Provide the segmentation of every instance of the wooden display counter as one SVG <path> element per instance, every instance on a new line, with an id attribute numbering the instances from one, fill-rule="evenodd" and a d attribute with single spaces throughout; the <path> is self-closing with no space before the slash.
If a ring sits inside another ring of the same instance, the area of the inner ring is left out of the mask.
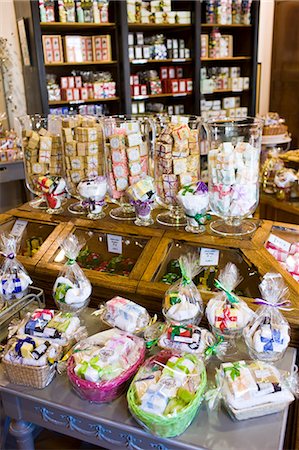
<path id="1" fill-rule="evenodd" d="M 169 285 L 160 280 L 174 267 L 178 268 L 176 261 L 180 255 L 190 251 L 197 252 L 200 258 L 203 248 L 217 250 L 218 260 L 206 265 L 196 281 L 205 303 L 213 295 L 215 279 L 219 270 L 229 261 L 234 262 L 238 267 L 243 277 L 243 281 L 236 291 L 253 309 L 252 300 L 260 295 L 258 286 L 263 275 L 271 271 L 279 272 L 283 277 L 289 289 L 293 310 L 284 312 L 292 327 L 292 343 L 299 346 L 299 284 L 269 252 L 265 246 L 270 236 L 281 238 L 290 244 L 299 241 L 299 226 L 276 223 L 268 220 L 257 220 L 257 230 L 252 236 L 241 238 L 223 238 L 212 234 L 208 227 L 205 233 L 198 235 L 185 232 L 184 229 L 167 228 L 155 223 L 154 227 L 138 227 L 132 222 L 121 222 L 110 218 L 108 208 L 106 217 L 102 220 L 92 221 L 78 216 L 70 218 L 69 212 L 52 217 L 52 220 L 61 221 L 62 230 L 59 235 L 59 240 L 53 239 L 47 249 L 39 259 L 34 274 L 35 285 L 43 288 L 48 296 L 48 303 L 52 302 L 52 286 L 64 261 L 64 257 L 59 248 L 59 241 L 73 232 L 87 241 L 83 253 L 92 265 L 84 269 L 94 287 L 90 306 L 97 306 L 99 302 L 118 294 L 125 296 L 142 304 L 152 313 L 161 313 L 162 300 Z M 125 274 L 119 270 L 118 262 L 123 260 L 130 263 L 129 269 L 123 268 Z M 24 205 L 20 208 L 22 217 L 32 217 L 32 212 L 26 212 L 28 205 Z M 38 213 L 41 222 L 48 218 L 47 213 Z M 93 267 L 93 258 L 95 258 L 97 266 Z M 154 210 L 155 215 L 160 210 Z"/>
<path id="2" fill-rule="evenodd" d="M 295 202 L 281 201 L 277 200 L 274 194 L 266 194 L 262 193 L 260 198 L 260 202 L 259 211 L 260 218 L 266 218 L 271 220 L 285 222 L 290 223 L 299 224 L 299 201 Z"/>
<path id="3" fill-rule="evenodd" d="M 0 232 L 12 233 L 20 237 L 20 245 L 18 251 L 18 259 L 31 274 L 32 274 L 41 258 L 48 250 L 51 245 L 56 242 L 60 234 L 64 230 L 64 225 L 57 219 L 55 217 L 43 214 L 42 217 L 37 213 L 32 212 L 24 214 L 16 208 L 7 214 L 0 214 Z"/>

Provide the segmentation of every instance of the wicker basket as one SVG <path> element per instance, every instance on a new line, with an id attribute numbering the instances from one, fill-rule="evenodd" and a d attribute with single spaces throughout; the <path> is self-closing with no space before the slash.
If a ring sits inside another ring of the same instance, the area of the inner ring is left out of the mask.
<path id="1" fill-rule="evenodd" d="M 7 361 L 3 358 L 2 362 L 4 366 L 5 370 L 10 382 L 17 384 L 31 387 L 41 389 L 45 388 L 51 382 L 54 377 L 56 372 L 55 365 L 34 366 L 18 364 L 13 362 Z"/>
<path id="2" fill-rule="evenodd" d="M 140 339 L 134 336 L 130 336 L 140 348 L 140 353 L 137 361 L 119 376 L 112 380 L 101 382 L 93 382 L 85 380 L 77 376 L 74 370 L 75 368 L 75 361 L 73 356 L 68 360 L 67 372 L 69 379 L 73 387 L 80 397 L 94 403 L 98 403 L 111 402 L 123 393 L 127 385 L 127 383 L 136 372 L 145 359 L 145 346 L 139 344 Z"/>
<path id="3" fill-rule="evenodd" d="M 136 404 L 133 384 L 135 379 L 139 378 L 138 372 L 129 388 L 127 395 L 127 399 L 130 412 L 138 422 L 148 430 L 154 434 L 164 438 L 169 438 L 177 436 L 183 433 L 192 422 L 202 401 L 207 381 L 206 371 L 204 369 L 201 374 L 201 382 L 194 398 L 185 409 L 184 408 L 176 414 L 170 417 L 157 415 L 145 412 Z M 146 364 L 156 361 L 158 357 L 160 363 L 165 364 L 171 356 L 176 355 L 175 353 L 165 350 L 147 360 Z"/>

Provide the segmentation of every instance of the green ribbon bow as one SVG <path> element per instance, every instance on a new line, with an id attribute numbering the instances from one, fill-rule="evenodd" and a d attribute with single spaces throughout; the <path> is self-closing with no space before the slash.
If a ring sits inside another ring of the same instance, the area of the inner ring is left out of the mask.
<path id="1" fill-rule="evenodd" d="M 214 279 L 214 284 L 217 289 L 221 290 L 226 293 L 227 298 L 231 304 L 238 303 L 239 303 L 239 300 L 237 296 L 233 293 L 225 288 L 222 284 L 217 278 L 215 281 Z"/>
<path id="2" fill-rule="evenodd" d="M 219 336 L 217 340 L 214 344 L 210 345 L 206 348 L 204 352 L 205 356 L 209 357 L 210 356 L 216 355 L 218 352 L 218 346 L 222 343 L 224 342 L 224 338 L 221 336 Z"/>
<path id="3" fill-rule="evenodd" d="M 68 259 L 68 260 L 66 264 L 67 265 L 72 265 L 76 263 L 76 259 L 70 259 L 72 258 Z"/>
<path id="4" fill-rule="evenodd" d="M 182 189 L 182 196 L 184 196 L 188 193 L 187 192 L 193 193 L 194 191 L 194 190 L 191 186 L 193 185 L 185 185 Z"/>
<path id="5" fill-rule="evenodd" d="M 159 340 L 159 338 L 157 338 L 146 342 L 146 347 L 147 349 L 151 349 L 152 347 L 157 345 Z"/>
<path id="6" fill-rule="evenodd" d="M 186 214 L 186 217 L 190 218 L 195 219 L 198 224 L 204 224 L 205 219 L 210 221 L 211 217 L 209 214 L 203 213 L 205 214 L 199 214 L 199 213 L 194 216 L 193 216 Z"/>
<path id="7" fill-rule="evenodd" d="M 224 367 L 224 372 L 229 372 L 232 380 L 234 381 L 235 379 L 236 378 L 240 376 L 240 369 L 246 366 L 238 362 L 234 362 L 236 363 L 231 363 L 231 365 L 227 367 Z"/>
<path id="8" fill-rule="evenodd" d="M 101 376 L 102 370 L 100 366 L 98 364 L 100 358 L 98 357 L 100 356 L 95 356 L 89 361 L 83 361 L 82 360 L 81 365 L 77 372 L 77 375 L 85 379 L 85 375 L 88 368 L 89 367 L 91 367 L 99 373 L 99 377 Z"/>
<path id="9" fill-rule="evenodd" d="M 183 264 L 180 263 L 182 262 L 179 262 L 182 275 L 182 285 L 185 286 L 191 283 L 192 281 L 192 279 L 187 275 L 186 270 Z"/>

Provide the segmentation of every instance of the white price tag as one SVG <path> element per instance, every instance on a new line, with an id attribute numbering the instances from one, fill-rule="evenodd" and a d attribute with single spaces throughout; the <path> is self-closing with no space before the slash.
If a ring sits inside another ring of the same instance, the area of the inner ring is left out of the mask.
<path id="1" fill-rule="evenodd" d="M 114 235 L 107 234 L 107 240 L 108 250 L 111 254 L 112 253 L 122 254 L 122 236 Z"/>
<path id="2" fill-rule="evenodd" d="M 290 251 L 291 244 L 283 239 L 275 235 L 271 234 L 270 235 L 267 242 L 269 242 L 279 249 L 282 250 L 287 253 Z"/>
<path id="3" fill-rule="evenodd" d="M 28 223 L 28 221 L 17 219 L 10 233 L 12 235 L 16 237 L 21 237 Z"/>
<path id="4" fill-rule="evenodd" d="M 200 255 L 200 266 L 217 266 L 219 262 L 220 251 L 216 249 L 206 248 L 201 248 Z"/>

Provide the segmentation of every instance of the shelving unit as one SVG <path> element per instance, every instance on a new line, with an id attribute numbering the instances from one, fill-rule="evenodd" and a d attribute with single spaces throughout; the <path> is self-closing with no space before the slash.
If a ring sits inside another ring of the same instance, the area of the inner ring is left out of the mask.
<path id="1" fill-rule="evenodd" d="M 77 105 L 107 102 L 110 113 L 117 114 L 121 113 L 132 114 L 132 102 L 145 101 L 145 106 L 150 101 L 154 100 L 165 105 L 173 105 L 179 103 L 184 105 L 186 114 L 201 114 L 201 100 L 222 99 L 226 96 L 240 96 L 242 106 L 247 106 L 249 115 L 255 115 L 256 93 L 257 49 L 259 13 L 259 1 L 252 2 L 251 13 L 251 24 L 215 24 L 207 23 L 205 0 L 201 2 L 194 0 L 188 2 L 177 0 L 172 0 L 172 9 L 177 11 L 190 10 L 191 14 L 191 24 L 160 24 L 128 23 L 127 10 L 127 2 L 111 0 L 109 4 L 109 23 L 98 24 L 94 23 L 66 23 L 54 22 L 50 23 L 40 22 L 39 7 L 37 0 L 14 0 L 17 20 L 24 17 L 27 29 L 29 48 L 31 59 L 31 66 L 24 66 L 24 74 L 28 113 L 48 113 L 49 107 L 61 105 Z M 113 61 L 94 61 L 78 63 L 67 63 L 43 64 L 42 34 L 59 34 L 63 36 L 67 34 L 92 35 L 111 34 Z M 58 76 L 69 76 L 74 69 L 96 71 L 107 70 L 111 72 L 117 84 L 117 89 L 115 97 L 108 99 L 92 99 L 85 101 L 48 101 L 46 85 L 46 73 L 54 73 Z M 193 84 L 193 93 L 181 93 L 132 96 L 130 88 L 130 75 L 150 69 L 159 71 L 162 66 L 176 66 L 182 65 L 184 72 L 184 78 L 192 78 Z M 191 50 L 190 58 L 144 59 L 129 59 L 128 46 L 128 32 L 143 32 L 145 37 L 163 33 L 168 39 L 184 39 L 187 47 Z M 201 69 L 204 65 L 208 68 L 214 67 L 241 67 L 241 76 L 250 77 L 250 88 L 240 91 L 232 89 L 219 89 L 205 94 L 200 92 L 201 76 Z M 210 34 L 215 26 L 224 34 L 233 35 L 233 56 L 228 58 L 201 58 L 201 34 Z"/>

